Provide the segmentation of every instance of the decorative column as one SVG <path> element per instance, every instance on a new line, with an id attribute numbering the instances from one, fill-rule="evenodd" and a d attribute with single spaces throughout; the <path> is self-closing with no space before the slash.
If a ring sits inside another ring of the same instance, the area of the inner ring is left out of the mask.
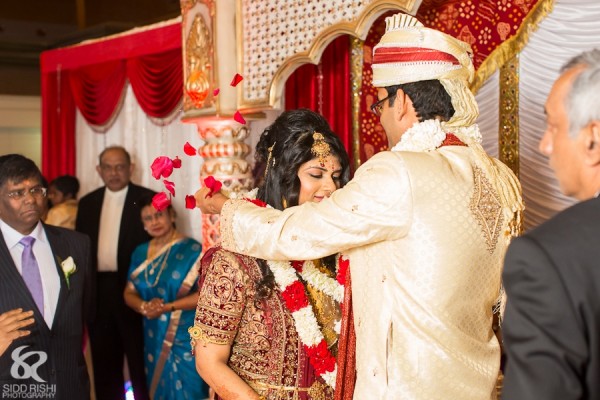
<path id="1" fill-rule="evenodd" d="M 519 177 L 520 168 L 519 167 L 519 77 L 518 73 L 519 69 L 519 65 L 518 54 L 505 63 L 500 69 L 499 73 L 500 87 L 499 126 L 499 159 L 509 167 Z"/>
<path id="2" fill-rule="evenodd" d="M 237 89 L 229 84 L 236 73 L 236 33 L 234 21 L 235 9 L 235 0 L 181 0 L 184 77 L 183 122 L 196 124 L 199 136 L 206 142 L 199 149 L 198 153 L 204 160 L 200 175 L 200 182 L 210 175 L 223 182 L 223 192 L 240 192 L 249 190 L 253 185 L 250 165 L 245 159 L 250 152 L 250 148 L 244 141 L 248 135 L 247 127 L 235 121 L 233 116 L 237 110 Z M 202 224 L 203 250 L 220 243 L 219 215 L 202 215 Z M 216 36 L 229 39 L 217 41 Z"/>
<path id="3" fill-rule="evenodd" d="M 246 159 L 251 147 L 242 141 L 248 137 L 248 129 L 231 120 L 197 119 L 196 122 L 199 134 L 206 143 L 199 150 L 199 155 L 205 160 L 200 172 L 201 181 L 211 175 L 223 183 L 223 191 L 230 194 L 248 191 L 253 185 L 253 181 L 250 166 Z M 220 240 L 219 215 L 206 215 L 202 214 L 202 226 L 203 248 L 207 249 L 217 244 Z"/>

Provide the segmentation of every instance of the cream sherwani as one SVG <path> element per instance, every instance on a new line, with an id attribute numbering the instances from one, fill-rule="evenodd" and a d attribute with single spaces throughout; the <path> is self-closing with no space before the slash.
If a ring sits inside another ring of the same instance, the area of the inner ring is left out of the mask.
<path id="1" fill-rule="evenodd" d="M 438 399 L 485 400 L 495 398 L 495 387 L 500 365 L 500 347 L 492 329 L 492 309 L 501 291 L 501 272 L 503 259 L 520 196 L 516 193 L 514 202 L 509 201 L 497 184 L 500 179 L 513 188 L 519 187 L 515 177 L 504 165 L 464 146 L 446 146 L 427 153 L 409 152 L 381 152 L 360 167 L 349 184 L 321 203 L 309 203 L 282 211 L 260 208 L 242 200 L 228 201 L 223 209 L 221 224 L 223 246 L 230 250 L 266 259 L 313 259 L 341 251 L 350 259 L 357 345 L 357 383 L 353 399 L 428 400 Z"/>

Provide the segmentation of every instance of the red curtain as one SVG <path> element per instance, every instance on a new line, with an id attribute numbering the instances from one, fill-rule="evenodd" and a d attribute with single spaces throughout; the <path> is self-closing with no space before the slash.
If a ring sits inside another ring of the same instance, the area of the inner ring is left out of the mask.
<path id="1" fill-rule="evenodd" d="M 73 70 L 69 75 L 69 80 L 71 84 L 71 90 L 77 106 L 83 116 L 90 125 L 99 126 L 105 125 L 114 114 L 121 98 L 126 80 L 126 73 L 124 61 L 119 60 L 88 66 Z"/>
<path id="2" fill-rule="evenodd" d="M 48 180 L 63 174 L 75 174 L 75 119 L 77 107 L 90 125 L 107 128 L 118 113 L 127 80 L 131 83 L 136 99 L 145 113 L 154 118 L 164 118 L 172 114 L 181 101 L 183 93 L 183 65 L 181 53 L 181 26 L 179 22 L 145 30 L 141 30 L 86 44 L 43 52 L 41 58 L 42 85 L 42 172 Z"/>
<path id="3" fill-rule="evenodd" d="M 344 35 L 334 40 L 325 50 L 318 65 L 307 64 L 300 67 L 290 76 L 286 83 L 285 90 L 285 110 L 301 108 L 308 108 L 323 115 L 329 122 L 333 131 L 339 135 L 349 154 L 352 155 L 352 97 L 350 83 L 350 43 L 348 35 Z"/>

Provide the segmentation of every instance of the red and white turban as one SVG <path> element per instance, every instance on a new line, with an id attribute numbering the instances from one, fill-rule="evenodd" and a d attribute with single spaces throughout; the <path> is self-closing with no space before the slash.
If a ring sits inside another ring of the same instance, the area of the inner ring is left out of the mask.
<path id="1" fill-rule="evenodd" d="M 386 31 L 378 44 L 374 47 L 372 67 L 373 73 L 373 87 L 384 87 L 426 80 L 439 80 L 450 95 L 455 109 L 455 116 L 447 123 L 451 125 L 469 125 L 473 123 L 478 114 L 478 109 L 471 91 L 467 88 L 474 78 L 474 67 L 472 61 L 472 51 L 468 44 L 442 32 L 425 27 L 415 18 L 409 15 L 400 13 L 386 18 Z"/>

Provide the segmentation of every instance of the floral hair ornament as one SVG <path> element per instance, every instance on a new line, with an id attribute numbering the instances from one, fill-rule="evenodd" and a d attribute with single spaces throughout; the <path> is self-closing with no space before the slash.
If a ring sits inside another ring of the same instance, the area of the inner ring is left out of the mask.
<path id="1" fill-rule="evenodd" d="M 331 150 L 329 144 L 325 140 L 323 135 L 318 132 L 313 132 L 313 138 L 314 142 L 311 148 L 311 152 L 315 157 L 319 159 L 319 162 L 322 168 L 325 163 L 325 159 L 331 154 Z"/>
<path id="2" fill-rule="evenodd" d="M 208 176 L 204 179 L 204 183 L 207 188 L 211 190 L 210 191 L 205 197 L 206 198 L 211 198 L 213 194 L 217 193 L 221 190 L 222 184 L 223 183 L 217 180 L 211 175 L 209 176 Z"/>

